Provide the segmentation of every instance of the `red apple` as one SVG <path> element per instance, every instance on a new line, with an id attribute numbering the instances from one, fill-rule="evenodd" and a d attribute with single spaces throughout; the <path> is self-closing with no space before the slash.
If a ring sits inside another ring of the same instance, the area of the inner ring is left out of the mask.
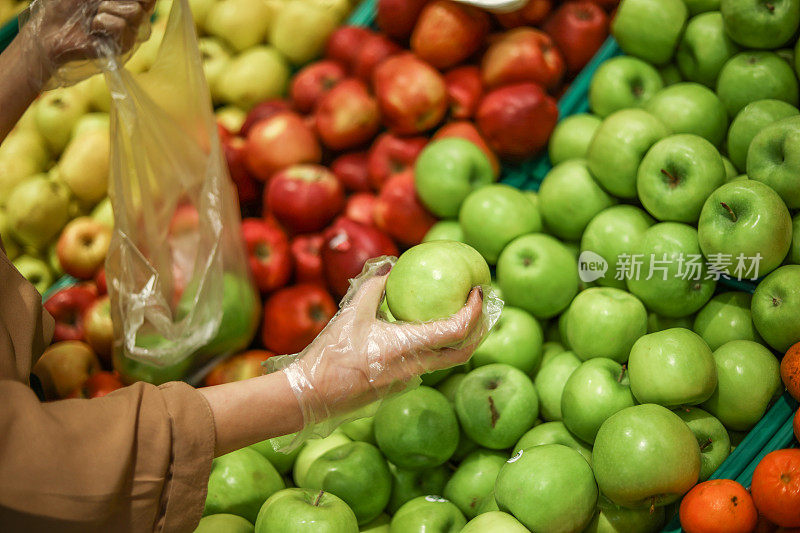
<path id="1" fill-rule="evenodd" d="M 507 13 L 499 13 L 495 15 L 498 21 L 504 28 L 509 29 L 521 26 L 536 26 L 543 22 L 549 13 L 552 7 L 552 0 L 529 0 L 525 6 L 518 10 Z"/>
<path id="2" fill-rule="evenodd" d="M 321 250 L 324 240 L 321 234 L 309 234 L 296 236 L 291 242 L 290 249 L 294 264 L 295 280 L 298 283 L 304 283 L 311 282 L 324 284 L 324 279 L 321 255 Z"/>
<path id="3" fill-rule="evenodd" d="M 481 78 L 480 69 L 475 66 L 458 67 L 446 73 L 444 77 L 446 85 L 449 103 L 450 117 L 454 119 L 469 119 L 473 117 L 478 105 L 483 89 Z"/>
<path id="4" fill-rule="evenodd" d="M 504 158 L 518 160 L 530 157 L 546 146 L 550 135 L 558 119 L 558 109 L 555 100 L 546 94 L 539 85 L 532 83 L 522 83 L 498 88 L 485 95 L 480 104 L 477 114 L 478 127 L 491 148 Z"/>
<path id="5" fill-rule="evenodd" d="M 88 284 L 79 284 L 59 290 L 55 293 L 44 303 L 44 308 L 55 318 L 55 325 L 53 341 L 84 340 L 85 330 L 83 318 L 86 312 L 96 300 L 98 295 L 95 287 Z"/>
<path id="6" fill-rule="evenodd" d="M 344 212 L 344 216 L 349 219 L 362 224 L 371 226 L 375 225 L 374 214 L 377 197 L 371 193 L 358 193 L 348 197 Z"/>
<path id="7" fill-rule="evenodd" d="M 376 12 L 376 22 L 381 31 L 390 37 L 399 41 L 405 41 L 409 38 L 420 15 L 428 0 L 378 0 Z"/>
<path id="8" fill-rule="evenodd" d="M 401 52 L 402 50 L 399 46 L 384 35 L 376 34 L 370 34 L 364 41 L 361 47 L 357 52 L 353 63 L 352 74 L 366 83 L 371 83 L 376 67 L 383 61 L 388 58 Z"/>
<path id="9" fill-rule="evenodd" d="M 313 111 L 320 99 L 340 81 L 346 77 L 345 68 L 339 63 L 332 60 L 322 60 L 308 65 L 295 74 L 292 80 L 290 88 L 290 94 L 296 110 L 302 113 L 308 113 Z"/>
<path id="10" fill-rule="evenodd" d="M 420 243 L 425 235 L 437 220 L 422 205 L 417 195 L 413 171 L 407 172 L 395 175 L 386 182 L 379 195 L 374 208 L 374 219 L 377 226 L 403 245 L 412 246 Z"/>
<path id="11" fill-rule="evenodd" d="M 338 27 L 329 37 L 326 45 L 325 58 L 338 62 L 352 72 L 357 54 L 361 50 L 366 39 L 374 33 L 366 28 L 358 26 L 348 26 Z"/>
<path id="12" fill-rule="evenodd" d="M 331 163 L 330 168 L 346 190 L 355 192 L 371 190 L 368 167 L 368 156 L 367 152 L 351 152 L 338 157 Z"/>
<path id="13" fill-rule="evenodd" d="M 255 177 L 263 181 L 268 180 L 273 173 L 288 166 L 301 163 L 318 163 L 321 158 L 321 148 L 313 131 L 301 116 L 293 112 L 282 111 L 253 125 L 247 136 L 246 145 L 246 160 L 248 168 Z"/>
<path id="14" fill-rule="evenodd" d="M 277 289 L 287 284 L 291 276 L 292 270 L 292 264 L 289 249 L 289 240 L 284 231 L 275 223 L 269 220 L 254 218 L 247 218 L 242 221 L 241 229 L 246 250 L 249 267 L 256 285 L 260 291 L 266 293 Z"/>
<path id="15" fill-rule="evenodd" d="M 60 235 L 56 247 L 56 251 L 59 263 L 66 273 L 80 279 L 92 279 L 104 263 L 111 240 L 112 232 L 109 227 L 89 217 L 84 216 L 72 220 L 65 226 Z"/>
<path id="16" fill-rule="evenodd" d="M 99 295 L 103 295 L 107 294 L 107 287 L 105 271 L 104 267 L 102 267 L 95 276 L 94 281 Z"/>
<path id="17" fill-rule="evenodd" d="M 73 390 L 67 397 L 73 399 L 87 399 L 103 397 L 114 391 L 124 387 L 124 385 L 119 376 L 115 371 L 99 371 L 89 376 L 81 386 Z"/>
<path id="18" fill-rule="evenodd" d="M 250 350 L 233 356 L 226 360 L 221 362 L 214 366 L 204 380 L 204 385 L 211 386 L 243 380 L 259 376 L 264 374 L 265 370 L 262 363 L 275 354 L 266 350 Z"/>
<path id="19" fill-rule="evenodd" d="M 277 354 L 299 353 L 314 340 L 337 311 L 336 303 L 324 287 L 317 284 L 301 284 L 279 290 L 270 297 L 265 304 L 262 331 L 262 339 L 265 346 Z"/>
<path id="20" fill-rule="evenodd" d="M 278 113 L 284 111 L 291 111 L 291 105 L 287 100 L 281 99 L 272 99 L 260 103 L 253 107 L 248 113 L 239 131 L 239 136 L 246 137 L 253 125 Z"/>
<path id="21" fill-rule="evenodd" d="M 443 138 L 453 137 L 462 138 L 473 143 L 481 149 L 487 156 L 494 171 L 495 178 L 500 175 L 500 164 L 497 155 L 488 145 L 483 137 L 472 122 L 466 121 L 457 121 L 448 123 L 441 127 L 431 139 L 436 140 Z"/>
<path id="22" fill-rule="evenodd" d="M 342 81 L 320 99 L 315 114 L 317 131 L 325 146 L 334 150 L 344 150 L 351 149 L 364 144 L 372 139 L 380 127 L 380 118 L 376 101 L 369 93 L 366 85 L 358 79 L 349 79 Z"/>
<path id="23" fill-rule="evenodd" d="M 32 371 L 40 380 L 45 396 L 49 400 L 65 398 L 77 388 L 87 381 L 90 376 L 100 370 L 100 365 L 96 356 L 89 346 L 83 342 L 77 341 L 64 341 L 53 344 L 46 349 L 33 367 Z"/>
<path id="24" fill-rule="evenodd" d="M 540 84 L 549 89 L 555 89 L 564 73 L 564 60 L 550 37 L 542 31 L 531 28 L 521 27 L 507 32 L 490 46 L 483 57 L 481 66 L 482 80 L 486 88 L 495 88 L 499 86 L 523 82 L 532 82 Z"/>
<path id="25" fill-rule="evenodd" d="M 246 165 L 246 143 L 244 138 L 237 136 L 230 136 L 222 142 L 223 150 L 228 166 L 229 174 L 236 188 L 240 205 L 245 206 L 250 206 L 258 201 L 261 196 L 261 185 L 249 172 Z"/>
<path id="26" fill-rule="evenodd" d="M 340 216 L 323 234 L 324 242 L 321 253 L 325 276 L 329 287 L 336 296 L 344 296 L 349 288 L 349 279 L 354 278 L 361 272 L 365 263 L 368 259 L 385 255 L 390 256 L 398 256 L 398 251 L 395 245 L 388 236 L 377 228 L 358 223 Z"/>
<path id="27" fill-rule="evenodd" d="M 599 6 L 587 0 L 579 0 L 565 3 L 560 6 L 548 20 L 544 27 L 563 55 L 567 70 L 572 73 L 578 73 L 591 59 L 604 42 L 608 35 L 608 16 Z"/>
<path id="28" fill-rule="evenodd" d="M 379 190 L 392 175 L 405 172 L 412 169 L 419 154 L 427 144 L 428 139 L 424 137 L 400 137 L 392 133 L 387 132 L 379 136 L 370 148 L 368 166 L 370 183 L 375 190 Z"/>
<path id="29" fill-rule="evenodd" d="M 433 0 L 424 7 L 413 30 L 410 41 L 412 51 L 423 60 L 440 69 L 449 68 L 465 60 L 480 48 L 489 30 L 489 17 L 485 12 L 477 8 L 447 0 Z"/>
<path id="30" fill-rule="evenodd" d="M 447 109 L 447 94 L 444 79 L 441 74 L 428 64 L 408 52 L 385 60 L 374 71 L 374 86 L 382 116 L 387 126 L 396 133 L 409 135 L 424 132 L 436 126 L 443 119 Z"/>
<path id="31" fill-rule="evenodd" d="M 107 295 L 99 298 L 87 309 L 83 316 L 83 320 L 85 333 L 85 340 L 99 357 L 110 365 L 114 339 L 114 330 L 110 310 L 110 300 Z"/>
<path id="32" fill-rule="evenodd" d="M 275 174 L 267 189 L 265 204 L 278 221 L 292 233 L 305 233 L 318 231 L 325 227 L 344 207 L 344 193 L 341 185 L 334 175 L 327 168 L 317 165 L 295 165 Z"/>

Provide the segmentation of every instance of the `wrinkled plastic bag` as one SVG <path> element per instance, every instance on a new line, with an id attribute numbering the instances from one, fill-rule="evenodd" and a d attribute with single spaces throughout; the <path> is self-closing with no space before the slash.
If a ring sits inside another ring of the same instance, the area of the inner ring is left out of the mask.
<path id="1" fill-rule="evenodd" d="M 476 325 L 464 336 L 457 323 L 447 319 L 425 323 L 408 323 L 397 321 L 380 307 L 384 300 L 385 279 L 397 258 L 384 256 L 367 261 L 360 275 L 351 281 L 349 290 L 340 305 L 340 309 L 313 343 L 299 354 L 271 357 L 263 363 L 268 372 L 283 371 L 299 403 L 304 418 L 304 427 L 291 441 L 283 442 L 281 451 L 289 452 L 310 438 L 325 437 L 344 422 L 374 415 L 382 399 L 415 387 L 421 383 L 419 374 L 461 364 L 484 339 L 498 321 L 504 303 L 490 285 L 480 287 L 483 292 L 482 313 Z"/>

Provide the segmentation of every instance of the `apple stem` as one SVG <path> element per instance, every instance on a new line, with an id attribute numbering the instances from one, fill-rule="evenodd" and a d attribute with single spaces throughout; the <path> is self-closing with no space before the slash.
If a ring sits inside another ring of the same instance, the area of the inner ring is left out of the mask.
<path id="1" fill-rule="evenodd" d="M 661 173 L 669 179 L 669 187 L 674 188 L 678 185 L 679 181 L 677 177 L 676 177 L 666 169 L 661 169 Z"/>
<path id="2" fill-rule="evenodd" d="M 627 365 L 625 364 L 624 363 L 621 367 L 621 371 L 617 379 L 617 383 L 621 383 L 622 379 L 623 379 L 627 369 Z"/>
<path id="3" fill-rule="evenodd" d="M 709 437 L 707 440 L 700 445 L 700 450 L 701 452 L 705 450 L 706 448 L 712 444 L 712 439 Z"/>
<path id="4" fill-rule="evenodd" d="M 735 213 L 729 205 L 724 202 L 720 202 L 721 206 L 725 209 L 726 209 L 731 218 L 733 222 L 737 222 L 737 217 Z"/>
<path id="5" fill-rule="evenodd" d="M 316 507 L 318 507 L 324 494 L 324 490 L 320 490 L 313 504 Z"/>
<path id="6" fill-rule="evenodd" d="M 491 428 L 495 428 L 497 422 L 500 416 L 497 410 L 492 396 L 489 396 L 488 399 L 491 418 Z"/>
<path id="7" fill-rule="evenodd" d="M 653 514 L 655 511 L 655 501 L 656 501 L 654 496 L 653 495 L 650 499 L 650 505 L 649 510 L 650 514 Z"/>
<path id="8" fill-rule="evenodd" d="M 771 2 L 767 2 L 766 4 L 765 2 L 765 6 L 770 12 L 774 12 L 775 7 L 774 6 Z"/>

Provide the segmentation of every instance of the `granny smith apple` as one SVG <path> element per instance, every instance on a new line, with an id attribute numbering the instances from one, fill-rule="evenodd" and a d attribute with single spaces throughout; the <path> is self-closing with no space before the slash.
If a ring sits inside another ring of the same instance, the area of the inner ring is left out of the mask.
<path id="1" fill-rule="evenodd" d="M 664 316 L 675 318 L 692 314 L 701 308 L 712 297 L 717 281 L 707 278 L 707 267 L 702 257 L 696 229 L 683 223 L 663 222 L 650 227 L 635 244 L 628 262 L 627 283 L 629 290 L 642 301 L 649 310 Z"/>
<path id="2" fill-rule="evenodd" d="M 293 466 L 293 478 L 294 482 L 297 486 L 301 486 L 305 485 L 306 476 L 311 465 L 316 459 L 328 451 L 343 444 L 352 442 L 342 431 L 334 431 L 330 436 L 320 439 L 311 439 L 307 441 L 298 455 Z"/>
<path id="3" fill-rule="evenodd" d="M 669 130 L 658 118 L 641 109 L 625 109 L 614 113 L 606 118 L 597 131 L 587 152 L 587 158 L 589 169 L 600 185 L 607 191 L 617 197 L 631 199 L 636 197 L 636 175 L 641 160 L 652 145 L 669 134 Z"/>
<path id="4" fill-rule="evenodd" d="M 288 488 L 273 494 L 262 506 L 255 524 L 255 533 L 355 533 L 359 531 L 356 517 L 347 504 L 335 495 L 322 491 L 297 488 Z"/>
<path id="5" fill-rule="evenodd" d="M 628 366 L 630 385 L 634 396 L 641 403 L 654 403 L 666 406 L 691 405 L 702 403 L 712 395 L 717 384 L 717 375 L 711 350 L 701 337 L 688 329 L 674 328 L 646 335 L 640 338 L 634 345 L 631 351 Z"/>
<path id="6" fill-rule="evenodd" d="M 725 184 L 710 195 L 704 205 L 698 224 L 698 239 L 704 255 L 714 264 L 714 257 L 722 259 L 715 267 L 738 279 L 748 278 L 753 279 L 768 274 L 781 264 L 789 252 L 792 238 L 792 223 L 790 213 L 780 196 L 771 188 L 763 183 L 753 180 L 743 180 Z M 757 270 L 748 275 L 748 271 L 758 256 Z"/>
<path id="7" fill-rule="evenodd" d="M 529 530 L 510 514 L 499 511 L 491 511 L 481 514 L 470 520 L 460 533 L 529 533 Z"/>
<path id="8" fill-rule="evenodd" d="M 676 134 L 684 133 L 698 135 L 716 146 L 721 145 L 727 131 L 728 119 L 726 109 L 722 102 L 712 90 L 698 83 L 684 82 L 672 85 L 661 90 L 646 104 L 645 109 L 660 120 L 666 127 Z"/>
<path id="9" fill-rule="evenodd" d="M 44 294 L 53 283 L 54 280 L 52 272 L 48 265 L 44 261 L 28 255 L 20 255 L 11 262 L 16 270 L 30 283 L 36 288 L 39 293 Z M 5 247 L 12 241 L 3 241 Z"/>
<path id="10" fill-rule="evenodd" d="M 583 362 L 571 351 L 555 354 L 550 361 L 540 369 L 535 378 L 534 382 L 538 396 L 542 418 L 548 421 L 562 420 L 561 406 L 563 391 L 567 381 L 571 375 Z"/>
<path id="11" fill-rule="evenodd" d="M 438 391 L 442 393 L 449 402 L 454 406 L 456 392 L 460 384 L 466 377 L 467 373 L 456 373 L 446 378 L 435 387 Z"/>
<path id="12" fill-rule="evenodd" d="M 732 121 L 728 132 L 727 143 L 728 156 L 737 169 L 743 173 L 746 169 L 746 161 L 749 147 L 753 139 L 762 129 L 779 120 L 799 114 L 797 108 L 780 100 L 766 99 L 752 102 L 746 105 L 735 117 Z"/>
<path id="13" fill-rule="evenodd" d="M 359 531 L 363 533 L 390 533 L 390 526 L 391 518 L 387 513 L 382 513 L 377 518 L 366 524 L 360 527 Z"/>
<path id="14" fill-rule="evenodd" d="M 779 56 L 773 52 L 747 51 L 735 55 L 725 63 L 719 74 L 717 81 L 716 91 L 720 99 L 727 108 L 729 116 L 733 117 L 748 104 L 755 101 L 765 99 L 775 99 L 787 102 L 796 107 L 798 103 L 798 84 L 796 76 L 792 68 Z"/>
<path id="15" fill-rule="evenodd" d="M 559 341 L 547 341 L 542 346 L 542 356 L 541 361 L 537 368 L 530 374 L 534 378 L 537 372 L 550 361 L 554 356 L 567 350 Z"/>
<path id="16" fill-rule="evenodd" d="M 386 287 L 386 299 L 392 315 L 399 320 L 423 322 L 442 318 L 452 315 L 462 308 L 473 287 L 490 284 L 491 278 L 488 266 L 482 256 L 468 245 L 454 241 L 432 241 L 414 246 L 402 254 L 388 276 Z"/>
<path id="17" fill-rule="evenodd" d="M 452 220 L 443 220 L 435 223 L 428 231 L 423 238 L 421 242 L 426 242 L 438 240 L 445 240 L 463 242 L 465 241 L 464 233 L 458 221 Z"/>
<path id="18" fill-rule="evenodd" d="M 760 343 L 764 341 L 758 333 L 752 320 L 751 309 L 752 296 L 748 293 L 742 292 L 726 292 L 719 294 L 710 300 L 696 315 L 692 329 L 702 337 L 712 351 L 730 341 L 737 340 L 747 340 Z"/>
<path id="19" fill-rule="evenodd" d="M 667 137 L 656 143 L 647 153 L 643 159 L 637 173 L 637 193 L 642 204 L 657 220 L 680 222 L 691 224 L 696 223 L 706 200 L 713 191 L 725 183 L 726 175 L 723 160 L 716 148 L 704 138 L 693 134 L 679 134 Z"/>
<path id="20" fill-rule="evenodd" d="M 723 156 L 722 158 L 725 169 L 726 179 L 726 183 L 732 181 L 736 181 L 739 176 L 740 176 L 739 172 L 733 164 L 728 158 Z"/>
<path id="21" fill-rule="evenodd" d="M 667 505 L 677 500 L 697 483 L 701 466 L 700 450 L 694 435 L 685 422 L 667 408 L 653 404 L 644 404 L 627 408 L 613 415 L 602 425 L 597 435 L 593 450 L 593 467 L 599 490 L 615 504 L 632 509 L 645 509 Z"/>
<path id="22" fill-rule="evenodd" d="M 658 70 L 661 77 L 663 81 L 665 87 L 673 85 L 678 84 L 684 81 L 682 76 L 675 63 L 668 63 L 668 64 L 661 66 Z"/>
<path id="23" fill-rule="evenodd" d="M 216 82 L 210 89 L 214 91 L 213 100 L 235 105 L 241 109 L 248 110 L 258 103 L 271 98 L 278 98 L 284 94 L 290 75 L 290 68 L 283 54 L 274 47 L 258 45 L 234 56 L 226 64 L 223 69 L 218 75 Z"/>
<path id="24" fill-rule="evenodd" d="M 692 329 L 694 322 L 694 316 L 687 316 L 675 318 L 665 317 L 652 312 L 648 314 L 648 328 L 647 333 L 653 333 L 655 332 L 673 328 L 679 328 Z"/>
<path id="25" fill-rule="evenodd" d="M 586 113 L 579 113 L 565 118 L 557 124 L 551 135 L 548 147 L 549 156 L 552 166 L 567 160 L 585 158 L 588 147 L 596 131 L 601 124 L 601 120 L 598 116 Z M 593 81 L 598 75 L 594 74 Z"/>
<path id="26" fill-rule="evenodd" d="M 420 154 L 415 164 L 414 174 L 417 192 L 422 203 L 435 215 L 440 218 L 457 218 L 462 201 L 475 189 L 492 183 L 495 179 L 493 170 L 487 156 L 475 144 L 460 138 L 446 138 L 429 143 Z"/>
<path id="27" fill-rule="evenodd" d="M 792 243 L 789 254 L 787 258 L 787 261 L 793 264 L 800 264 L 800 214 L 794 215 L 793 222 Z"/>
<path id="28" fill-rule="evenodd" d="M 465 242 L 479 252 L 489 264 L 495 264 L 500 253 L 507 244 L 517 237 L 529 233 L 542 231 L 542 217 L 534 204 L 519 189 L 503 184 L 492 184 L 474 190 L 464 199 L 459 212 L 459 222 L 465 237 Z"/>
<path id="29" fill-rule="evenodd" d="M 675 59 L 678 67 L 683 76 L 689 81 L 700 83 L 711 88 L 715 88 L 719 73 L 725 63 L 741 49 L 734 43 L 726 33 L 722 17 L 718 10 L 695 15 L 688 22 L 684 33 L 678 46 Z"/>
<path id="30" fill-rule="evenodd" d="M 322 490 L 336 495 L 348 504 L 355 514 L 359 524 L 365 524 L 377 517 L 386 506 L 390 497 L 392 483 L 388 465 L 378 449 L 373 445 L 363 442 L 350 442 L 329 450 L 319 457 L 310 465 L 303 488 Z"/>
<path id="31" fill-rule="evenodd" d="M 704 13 L 710 11 L 718 11 L 720 6 L 720 0 L 684 0 L 690 15 L 694 16 L 700 13 Z"/>
<path id="32" fill-rule="evenodd" d="M 474 368 L 494 363 L 503 363 L 516 367 L 528 375 L 539 366 L 542 356 L 543 333 L 541 327 L 536 319 L 524 310 L 509 306 L 504 306 L 497 322 L 481 345 L 476 349 L 471 358 L 470 363 Z"/>
<path id="33" fill-rule="evenodd" d="M 379 447 L 388 460 L 400 468 L 417 469 L 427 469 L 443 464 L 451 457 L 458 443 L 459 428 L 454 409 L 443 394 L 432 388 L 421 386 L 397 396 L 384 400 L 375 415 L 374 427 L 375 435 Z"/>
<path id="34" fill-rule="evenodd" d="M 596 280 L 599 285 L 621 289 L 626 289 L 626 283 L 624 277 L 618 277 L 620 257 L 631 254 L 633 243 L 641 237 L 648 228 L 654 224 L 654 219 L 641 209 L 630 205 L 617 205 L 608 208 L 597 214 L 588 224 L 581 239 L 580 248 L 581 252 L 591 251 L 603 258 L 609 266 L 605 275 Z"/>
<path id="35" fill-rule="evenodd" d="M 800 4 L 793 0 L 778 0 L 766 2 L 753 2 L 745 0 L 720 0 L 720 10 L 724 20 L 727 33 L 737 43 L 747 48 L 764 49 L 771 49 L 778 48 L 785 44 L 794 36 L 800 22 Z"/>
<path id="36" fill-rule="evenodd" d="M 619 5 L 611 26 L 612 33 L 625 53 L 638 57 L 652 63 L 661 65 L 670 61 L 683 31 L 688 14 L 686 6 L 682 0 L 626 0 Z"/>
<path id="37" fill-rule="evenodd" d="M 689 426 L 697 439 L 701 454 L 701 467 L 699 479 L 700 482 L 707 480 L 716 469 L 727 459 L 731 451 L 731 443 L 727 430 L 719 420 L 707 412 L 696 407 L 682 407 L 674 412 Z"/>
<path id="38" fill-rule="evenodd" d="M 261 454 L 264 457 L 273 465 L 280 474 L 287 474 L 292 468 L 297 457 L 302 449 L 303 445 L 297 447 L 291 451 L 286 452 L 278 451 L 291 443 L 295 437 L 295 434 L 288 435 L 265 440 L 250 446 L 250 448 Z"/>
<path id="39" fill-rule="evenodd" d="M 592 464 L 592 452 L 591 447 L 571 433 L 561 421 L 554 421 L 540 424 L 526 432 L 515 445 L 513 449 L 513 455 L 516 455 L 522 449 L 549 444 L 560 444 L 571 448 L 579 452 L 590 465 Z"/>
<path id="40" fill-rule="evenodd" d="M 457 505 L 468 521 L 478 515 L 478 511 L 487 499 L 494 499 L 494 487 L 497 476 L 508 457 L 505 453 L 480 449 L 473 452 L 462 461 L 445 486 L 443 496 Z"/>
<path id="41" fill-rule="evenodd" d="M 578 290 L 578 272 L 575 258 L 563 244 L 553 237 L 542 234 L 530 234 L 515 239 L 504 249 L 499 258 L 496 271 L 497 281 L 508 305 L 524 309 L 538 319 L 546 319 L 557 315 L 567 307 Z"/>
<path id="42" fill-rule="evenodd" d="M 542 215 L 549 232 L 560 238 L 570 240 L 578 240 L 591 219 L 598 213 L 615 204 L 616 200 L 601 188 L 592 175 L 585 160 L 581 159 L 573 159 L 556 165 L 549 171 L 540 185 L 539 194 Z"/>
<path id="43" fill-rule="evenodd" d="M 112 364 L 115 371 L 119 373 L 124 383 L 129 384 L 142 381 L 156 385 L 183 379 L 186 377 L 193 364 L 193 357 L 187 357 L 176 363 L 163 366 L 157 366 L 135 359 L 124 352 L 121 346 L 115 346 L 112 355 Z M 166 346 L 170 343 L 165 337 L 155 334 L 137 335 L 136 346 L 140 348 L 157 348 Z"/>
<path id="44" fill-rule="evenodd" d="M 415 498 L 402 506 L 393 516 L 390 529 L 392 533 L 419 533 L 423 532 L 440 533 L 459 533 L 466 524 L 466 520 L 461 512 L 455 504 L 437 495 L 428 495 Z"/>
<path id="45" fill-rule="evenodd" d="M 44 248 L 61 230 L 69 219 L 68 211 L 70 196 L 68 188 L 60 182 L 48 179 L 45 175 L 36 175 L 16 185 L 10 193 L 6 201 L 6 211 L 10 233 L 19 243 L 37 249 Z"/>
<path id="46" fill-rule="evenodd" d="M 390 463 L 389 467 L 392 477 L 392 484 L 391 495 L 386 509 L 393 514 L 405 503 L 417 497 L 434 494 L 435 495 L 442 494 L 445 486 L 450 476 L 450 471 L 447 464 L 424 470 L 411 470 L 400 468 Z"/>
<path id="47" fill-rule="evenodd" d="M 780 377 L 780 364 L 773 354 L 761 344 L 744 340 L 729 341 L 716 350 L 713 355 L 718 377 L 718 384 L 711 397 L 703 404 L 704 408 L 719 419 L 727 428 L 738 431 L 745 431 L 750 429 L 762 418 L 770 402 L 783 389 Z"/>
<path id="48" fill-rule="evenodd" d="M 208 491 L 203 515 L 227 513 L 243 517 L 252 523 L 256 520 L 260 509 L 265 500 L 285 487 L 283 479 L 269 461 L 252 449 L 245 448 L 214 458 L 208 484 Z"/>
<path id="49" fill-rule="evenodd" d="M 566 323 L 566 334 L 572 351 L 584 361 L 594 357 L 609 358 L 621 363 L 627 361 L 630 350 L 636 340 L 647 333 L 647 311 L 639 299 L 627 292 L 618 289 L 594 287 L 580 292 L 570 305 Z"/>
<path id="50" fill-rule="evenodd" d="M 757 330 L 764 340 L 773 348 L 780 352 L 785 352 L 794 344 L 800 340 L 800 323 L 797 319 L 800 314 L 800 265 L 787 265 L 777 269 L 760 282 L 754 293 L 751 308 L 752 317 Z"/>
<path id="51" fill-rule="evenodd" d="M 598 117 L 603 118 L 617 111 L 629 108 L 642 107 L 663 87 L 663 81 L 659 73 L 652 65 L 638 58 L 627 56 L 618 56 L 607 60 L 598 67 L 590 82 L 588 99 L 590 108 Z M 561 122 L 554 132 L 564 123 L 570 119 L 569 117 Z M 558 162 L 553 160 L 551 155 L 551 161 L 554 165 Z M 551 137 L 551 146 L 554 137 Z"/>
<path id="52" fill-rule="evenodd" d="M 603 357 L 587 360 L 572 373 L 564 388 L 561 407 L 564 424 L 569 431 L 587 443 L 593 443 L 600 427 L 604 421 L 617 412 L 634 405 L 636 401 L 631 391 L 629 379 L 626 370 L 619 362 Z"/>
<path id="53" fill-rule="evenodd" d="M 343 433 L 353 440 L 356 441 L 366 442 L 374 445 L 376 443 L 374 435 L 374 417 L 370 416 L 368 417 L 364 417 L 345 423 L 340 426 Z"/>
<path id="54" fill-rule="evenodd" d="M 800 208 L 800 163 L 800 159 L 797 155 L 800 144 L 800 116 L 794 116 L 777 121 L 762 129 L 753 139 L 748 149 L 747 156 L 747 175 L 752 180 L 763 182 L 777 192 L 790 209 Z"/>
<path id="55" fill-rule="evenodd" d="M 242 517 L 231 514 L 223 513 L 205 516 L 200 520 L 194 533 L 254 533 L 254 525 Z"/>
<path id="56" fill-rule="evenodd" d="M 502 449 L 511 447 L 533 424 L 539 413 L 538 399 L 534 384 L 524 372 L 510 365 L 495 363 L 478 368 L 468 373 L 466 378 L 459 384 L 455 400 L 455 407 L 461 427 L 469 437 L 480 445 L 492 449 Z"/>
<path id="57" fill-rule="evenodd" d="M 592 520 L 583 533 L 659 533 L 665 521 L 665 507 L 657 507 L 653 509 L 629 509 L 616 505 L 601 494 L 598 500 L 598 508 Z"/>
<path id="58" fill-rule="evenodd" d="M 592 473 L 592 469 L 579 453 L 569 447 L 558 444 L 549 444 L 521 449 L 502 467 L 496 481 L 495 497 L 500 509 L 511 513 L 524 525 L 533 531 L 545 533 L 554 532 L 581 531 L 592 518 L 598 496 L 598 488 Z"/>

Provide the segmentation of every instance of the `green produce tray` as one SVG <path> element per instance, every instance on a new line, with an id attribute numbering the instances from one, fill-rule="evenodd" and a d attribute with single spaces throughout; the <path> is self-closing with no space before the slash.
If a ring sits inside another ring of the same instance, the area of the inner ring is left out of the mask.
<path id="1" fill-rule="evenodd" d="M 0 27 L 0 52 L 2 52 L 11 42 L 18 33 L 18 21 L 16 16 L 10 20 Z"/>

